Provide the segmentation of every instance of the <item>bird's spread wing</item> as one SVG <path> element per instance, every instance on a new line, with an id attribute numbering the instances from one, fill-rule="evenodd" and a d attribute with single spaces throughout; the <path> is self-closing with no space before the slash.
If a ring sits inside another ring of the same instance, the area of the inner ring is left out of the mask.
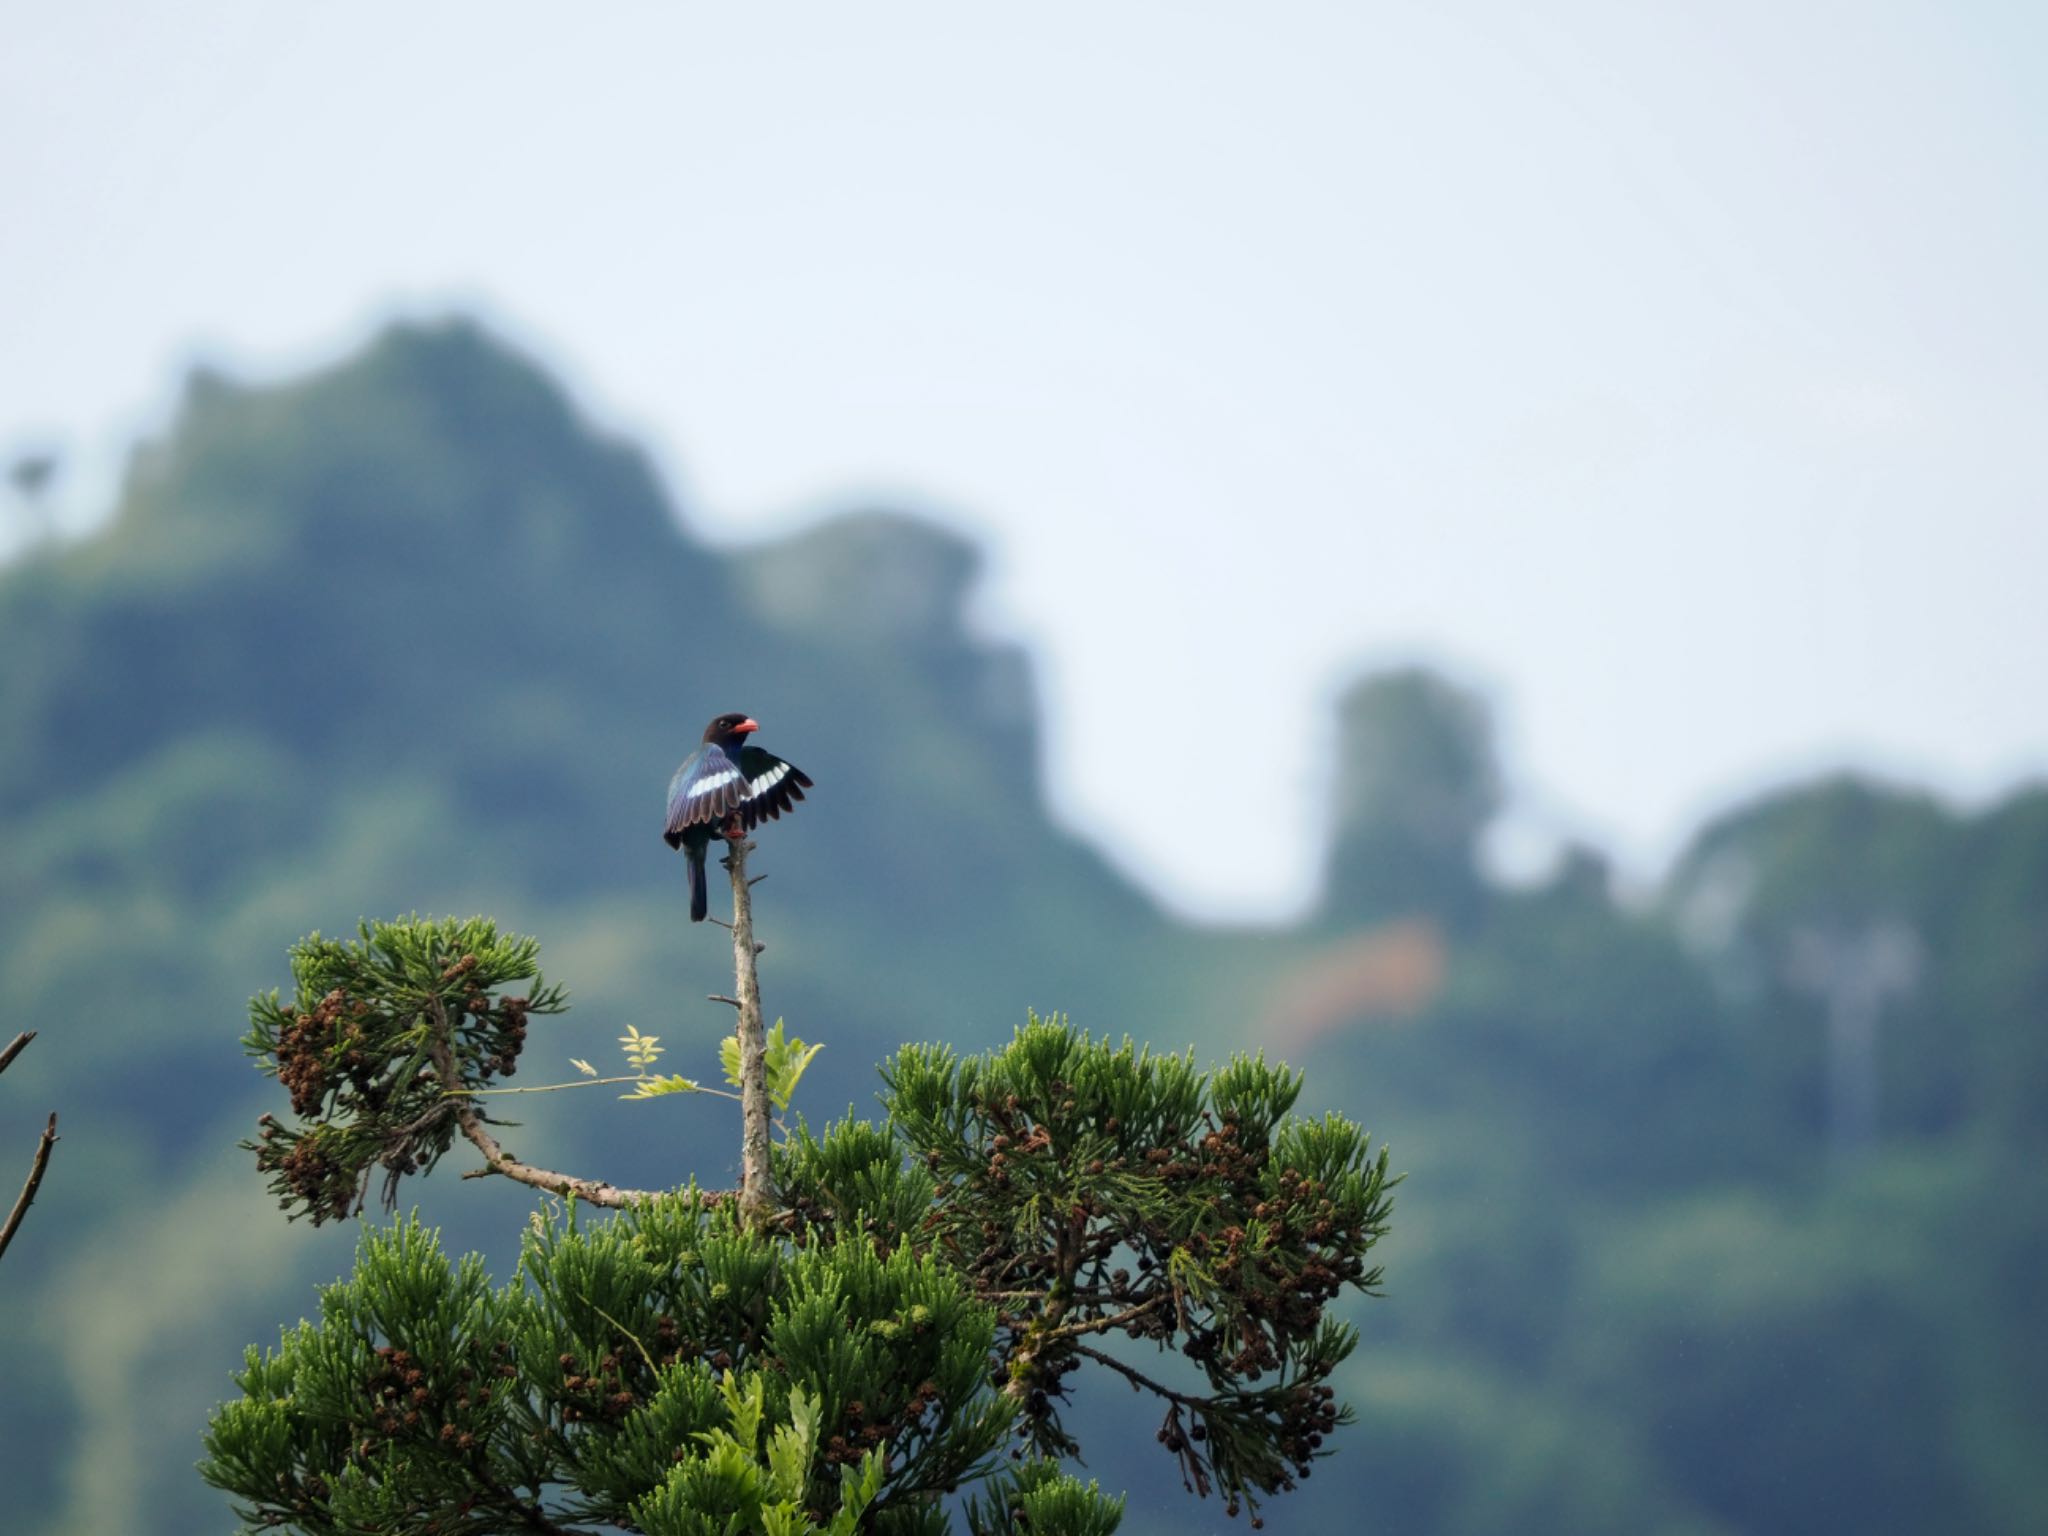
<path id="1" fill-rule="evenodd" d="M 673 847 L 679 843 L 685 829 L 694 825 L 720 823 L 746 800 L 747 788 L 742 770 L 716 743 L 706 744 L 685 761 L 671 780 L 665 837 Z"/>
<path id="2" fill-rule="evenodd" d="M 739 769 L 745 780 L 744 797 L 738 807 L 743 828 L 750 831 L 764 819 L 776 819 L 804 798 L 803 789 L 812 786 L 813 781 L 800 769 L 761 748 L 749 745 L 740 750 Z"/>

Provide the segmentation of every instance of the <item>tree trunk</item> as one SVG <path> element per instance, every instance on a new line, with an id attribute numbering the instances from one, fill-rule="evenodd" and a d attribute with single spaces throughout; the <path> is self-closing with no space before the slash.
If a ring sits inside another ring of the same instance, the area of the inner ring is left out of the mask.
<path id="1" fill-rule="evenodd" d="M 731 842 L 725 863 L 730 870 L 734 902 L 732 932 L 734 947 L 743 1133 L 739 1209 L 750 1226 L 761 1227 L 775 1213 L 777 1202 L 770 1169 L 770 1107 L 766 1083 L 765 1034 L 756 963 L 757 948 L 752 933 L 750 884 L 745 872 L 746 855 L 754 846 L 750 840 Z"/>

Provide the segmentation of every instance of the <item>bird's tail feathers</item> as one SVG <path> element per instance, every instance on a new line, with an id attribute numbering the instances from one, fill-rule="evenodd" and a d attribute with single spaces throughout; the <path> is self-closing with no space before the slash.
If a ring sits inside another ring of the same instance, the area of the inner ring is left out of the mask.
<path id="1" fill-rule="evenodd" d="M 697 849 L 689 849 L 687 859 L 691 897 L 690 915 L 693 922 L 705 921 L 708 913 L 708 901 L 707 880 L 704 851 Z"/>

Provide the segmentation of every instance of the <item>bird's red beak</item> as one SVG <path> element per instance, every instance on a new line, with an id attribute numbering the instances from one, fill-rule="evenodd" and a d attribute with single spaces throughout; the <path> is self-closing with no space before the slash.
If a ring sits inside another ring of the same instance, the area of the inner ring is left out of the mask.
<path id="1" fill-rule="evenodd" d="M 759 723 L 750 717 L 745 719 L 733 728 L 735 734 L 742 734 L 756 732 L 760 729 Z"/>

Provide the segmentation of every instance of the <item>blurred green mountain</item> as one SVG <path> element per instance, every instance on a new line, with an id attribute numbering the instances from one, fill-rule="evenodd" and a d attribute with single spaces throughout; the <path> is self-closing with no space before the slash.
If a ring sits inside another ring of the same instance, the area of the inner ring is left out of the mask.
<path id="1" fill-rule="evenodd" d="M 291 939 L 397 911 L 486 912 L 537 936 L 576 1007 L 530 1042 L 522 1082 L 559 1076 L 570 1055 L 609 1060 L 627 1022 L 664 1037 L 674 1070 L 713 1071 L 724 939 L 683 920 L 682 868 L 655 835 L 665 778 L 713 711 L 745 707 L 819 785 L 796 821 L 771 826 L 756 861 L 768 1007 L 829 1047 L 803 1088 L 814 1120 L 872 1104 L 872 1063 L 904 1039 L 992 1044 L 1033 1006 L 1212 1058 L 1258 1045 L 1310 1069 L 1310 1099 L 1367 1118 L 1410 1172 L 1348 1387 L 1363 1419 L 1308 1488 L 1268 1509 L 1271 1529 L 1439 1533 L 2030 1532 L 2048 1526 L 2048 1327 L 2031 1304 L 2048 1255 L 2040 1176 L 2048 1091 L 2048 791 L 1964 816 L 1915 791 L 1846 777 L 1775 794 L 1705 828 L 1652 903 L 1617 901 L 1597 852 L 1576 850 L 1538 887 L 1502 889 L 1477 860 L 1499 782 L 1484 705 L 1427 671 L 1366 678 L 1341 704 L 1337 802 L 1322 904 L 1295 930 L 1194 928 L 1171 920 L 1045 813 L 1034 681 L 1024 655 L 965 626 L 979 556 L 957 535 L 885 509 L 845 516 L 774 545 L 718 550 L 691 536 L 635 449 L 597 434 L 541 370 L 469 324 L 395 328 L 346 364 L 276 389 L 195 376 L 169 431 L 137 453 L 116 518 L 99 536 L 0 570 L 0 999 L 39 1039 L 0 1083 L 0 1160 L 55 1106 L 65 1134 L 42 1198 L 0 1273 L 0 1468 L 9 1532 L 178 1532 L 224 1526 L 226 1509 L 191 1473 L 200 1426 L 245 1343 L 298 1316 L 348 1258 L 349 1234 L 285 1226 L 233 1144 L 271 1102 L 236 1046 L 247 994 L 279 983 Z M 522 1155 L 635 1183 L 728 1179 L 736 1135 L 719 1108 L 566 1095 L 523 1101 Z M 1190 1507 L 1117 1389 L 1096 1386 L 1093 1476 L 1134 1490 L 1129 1530 L 1223 1527 L 1220 1509 Z M 444 1176 L 417 1188 L 425 1216 L 503 1261 L 528 1192 Z"/>

